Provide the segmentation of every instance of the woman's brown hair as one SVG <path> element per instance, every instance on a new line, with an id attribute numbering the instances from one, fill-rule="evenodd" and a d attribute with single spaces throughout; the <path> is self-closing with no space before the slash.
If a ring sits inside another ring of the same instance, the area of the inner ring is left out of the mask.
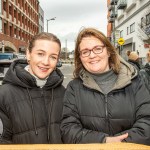
<path id="1" fill-rule="evenodd" d="M 109 63 L 110 67 L 114 70 L 114 72 L 118 74 L 120 69 L 120 62 L 118 53 L 104 34 L 96 29 L 92 28 L 85 28 L 81 30 L 78 35 L 77 38 L 75 46 L 75 65 L 74 76 L 75 78 L 79 77 L 79 74 L 81 70 L 83 67 L 82 63 L 80 59 L 80 44 L 83 38 L 88 37 L 89 37 L 93 36 L 97 38 L 106 46 L 107 50 L 110 55 L 109 59 Z"/>
<path id="2" fill-rule="evenodd" d="M 58 39 L 56 35 L 55 37 L 55 35 L 51 33 L 42 32 L 34 36 L 33 37 L 29 43 L 28 49 L 30 53 L 31 52 L 33 47 L 35 46 L 35 41 L 40 40 L 47 40 L 55 42 L 60 46 L 60 50 L 61 48 L 61 43 L 59 39 Z"/>

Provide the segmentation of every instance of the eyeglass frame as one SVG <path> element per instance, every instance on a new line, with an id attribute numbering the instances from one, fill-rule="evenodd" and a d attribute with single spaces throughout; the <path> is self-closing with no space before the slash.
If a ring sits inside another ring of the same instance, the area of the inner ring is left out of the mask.
<path id="1" fill-rule="evenodd" d="M 91 53 L 91 51 L 95 54 L 100 54 L 104 51 L 102 50 L 107 46 L 103 45 L 99 45 L 94 47 L 91 49 L 86 49 L 79 51 L 80 55 L 84 58 L 85 57 L 89 57 Z M 102 49 L 100 53 L 95 53 L 94 50 L 95 49 L 99 47 L 103 48 Z M 82 56 L 83 54 L 82 53 L 84 50 L 90 53 L 86 56 Z"/>

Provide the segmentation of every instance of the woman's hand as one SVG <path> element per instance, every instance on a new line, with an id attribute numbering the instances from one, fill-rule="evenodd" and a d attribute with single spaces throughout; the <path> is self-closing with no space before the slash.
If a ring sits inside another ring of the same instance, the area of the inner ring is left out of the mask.
<path id="1" fill-rule="evenodd" d="M 106 143 L 119 142 L 120 142 L 128 137 L 128 133 L 118 136 L 114 137 L 106 137 Z"/>

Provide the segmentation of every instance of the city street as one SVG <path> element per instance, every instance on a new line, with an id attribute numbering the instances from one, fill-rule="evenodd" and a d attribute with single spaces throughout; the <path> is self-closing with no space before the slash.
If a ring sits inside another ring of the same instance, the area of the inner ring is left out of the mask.
<path id="1" fill-rule="evenodd" d="M 71 81 L 73 77 L 73 75 L 74 65 L 70 64 L 63 64 L 62 67 L 59 68 L 62 72 L 64 74 L 64 78 L 63 85 L 66 87 L 70 80 Z"/>

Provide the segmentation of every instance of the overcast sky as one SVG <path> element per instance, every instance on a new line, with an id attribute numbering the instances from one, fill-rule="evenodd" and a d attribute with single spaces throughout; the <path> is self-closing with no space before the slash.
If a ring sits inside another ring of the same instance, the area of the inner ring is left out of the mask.
<path id="1" fill-rule="evenodd" d="M 60 38 L 62 43 L 62 47 L 65 47 L 65 42 L 67 39 L 67 48 L 71 50 L 70 51 L 74 49 L 74 42 L 78 32 L 79 32 L 82 27 L 94 27 L 106 34 L 107 26 L 107 1 L 105 0 L 39 0 L 40 4 L 40 5 L 44 11 L 44 22 L 45 26 L 44 27 L 44 31 L 47 31 L 47 28 L 46 23 L 47 25 L 46 19 L 50 19 L 56 16 L 56 20 L 50 20 L 48 24 L 48 28 L 49 32 L 51 32 L 55 34 Z"/>

